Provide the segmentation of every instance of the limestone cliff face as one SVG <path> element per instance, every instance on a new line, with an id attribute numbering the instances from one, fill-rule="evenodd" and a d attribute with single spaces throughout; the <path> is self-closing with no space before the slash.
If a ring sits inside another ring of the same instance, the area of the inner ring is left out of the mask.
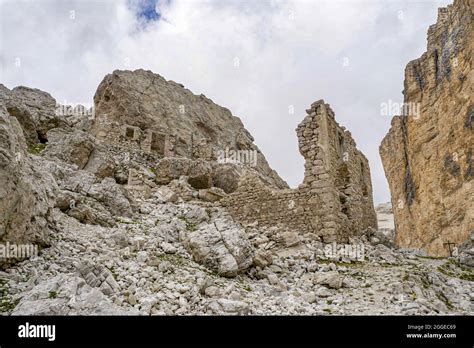
<path id="1" fill-rule="evenodd" d="M 97 138 L 109 143 L 123 145 L 127 148 L 135 147 L 140 150 L 156 155 L 213 161 L 234 153 L 256 155 L 251 164 L 271 186 L 278 188 L 287 188 L 288 186 L 268 164 L 264 156 L 253 142 L 253 138 L 238 117 L 233 116 L 229 110 L 214 103 L 203 95 L 196 95 L 176 82 L 166 80 L 158 74 L 140 69 L 135 71 L 116 71 L 106 76 L 99 86 L 94 98 L 95 108 L 95 117 L 91 131 Z"/>
<path id="2" fill-rule="evenodd" d="M 28 130 L 41 128 L 28 128 L 24 125 L 35 125 L 24 121 L 22 129 L 22 123 L 26 118 L 18 119 L 16 111 L 23 111 L 22 115 L 30 115 L 28 107 L 35 104 L 37 92 L 33 89 L 31 94 L 23 94 L 23 99 L 18 100 L 15 107 L 9 108 L 12 104 L 10 99 L 4 96 L 11 91 L 0 85 L 1 90 L 0 97 L 0 245 L 3 251 L 0 257 L 0 269 L 6 264 L 21 259 L 26 255 L 15 254 L 15 258 L 5 258 L 4 250 L 9 248 L 7 242 L 16 246 L 28 248 L 33 245 L 42 246 L 49 245 L 51 241 L 49 222 L 50 214 L 55 202 L 55 196 L 57 192 L 57 186 L 50 174 L 41 167 L 42 162 L 36 156 L 29 156 L 27 149 L 27 141 L 24 134 L 31 134 Z M 44 109 L 38 108 L 43 114 Z"/>
<path id="3" fill-rule="evenodd" d="M 404 89 L 405 115 L 393 117 L 391 129 L 380 145 L 380 153 L 391 192 L 396 228 L 396 243 L 400 246 L 422 248 L 432 255 L 447 256 L 455 245 L 459 245 L 466 240 L 474 229 L 474 176 L 473 159 L 474 137 L 474 102 L 473 98 L 474 72 L 472 65 L 474 38 L 474 0 L 455 0 L 453 4 L 439 10 L 437 23 L 429 28 L 427 51 L 420 58 L 410 62 L 406 67 Z"/>

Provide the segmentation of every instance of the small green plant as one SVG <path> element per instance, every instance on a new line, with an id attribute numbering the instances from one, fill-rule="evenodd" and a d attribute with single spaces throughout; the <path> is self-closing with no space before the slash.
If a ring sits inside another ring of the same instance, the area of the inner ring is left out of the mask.
<path id="1" fill-rule="evenodd" d="M 138 220 L 134 220 L 130 221 L 123 219 L 119 217 L 118 219 L 117 217 L 117 222 L 122 224 L 135 225 L 141 225 L 142 223 L 142 222 Z"/>
<path id="2" fill-rule="evenodd" d="M 57 298 L 58 294 L 58 292 L 54 290 L 50 290 L 52 291 L 49 291 L 48 296 L 50 299 L 54 299 Z"/>
<path id="3" fill-rule="evenodd" d="M 447 297 L 441 292 L 437 292 L 436 294 L 439 300 L 443 302 L 449 310 L 450 310 L 454 309 L 454 307 Z"/>
<path id="4" fill-rule="evenodd" d="M 10 295 L 9 292 L 9 288 L 6 280 L 2 279 L 0 279 L 0 313 L 4 313 L 9 312 L 14 309 L 16 305 L 12 300 Z"/>
<path id="5" fill-rule="evenodd" d="M 187 263 L 186 259 L 181 256 L 174 254 L 173 255 L 169 254 L 160 254 L 162 255 L 157 255 L 156 258 L 161 261 L 167 261 L 177 266 L 183 266 L 187 265 Z"/>
<path id="6" fill-rule="evenodd" d="M 245 291 L 250 292 L 252 291 L 252 287 L 251 289 L 250 285 L 244 285 L 243 288 Z"/>
<path id="7" fill-rule="evenodd" d="M 47 145 L 42 143 L 37 143 L 39 144 L 32 144 L 28 146 L 28 152 L 36 155 L 40 153 L 45 149 Z"/>
<path id="8" fill-rule="evenodd" d="M 429 256 L 417 255 L 416 257 L 420 259 L 426 259 L 437 260 L 444 259 L 447 257 L 435 256 Z"/>
<path id="9" fill-rule="evenodd" d="M 117 282 L 118 278 L 118 274 L 113 266 L 109 267 L 111 268 L 107 267 L 106 267 L 111 273 L 115 281 L 116 280 Z"/>
<path id="10" fill-rule="evenodd" d="M 10 312 L 19 304 L 20 300 L 21 299 L 18 299 L 12 302 L 11 299 L 12 298 L 2 298 L 0 302 L 0 313 L 4 312 Z"/>
<path id="11" fill-rule="evenodd" d="M 186 217 L 182 216 L 180 216 L 179 219 L 185 222 L 187 232 L 193 232 L 197 230 L 196 224 L 189 222 Z"/>
<path id="12" fill-rule="evenodd" d="M 454 260 L 449 260 L 449 261 L 438 267 L 437 270 L 447 276 L 454 277 L 455 277 L 462 280 L 470 281 L 474 281 L 474 272 L 470 269 L 461 265 Z"/>
<path id="13" fill-rule="evenodd" d="M 197 229 L 196 225 L 192 223 L 188 223 L 186 226 L 186 230 L 190 232 L 196 231 Z"/>

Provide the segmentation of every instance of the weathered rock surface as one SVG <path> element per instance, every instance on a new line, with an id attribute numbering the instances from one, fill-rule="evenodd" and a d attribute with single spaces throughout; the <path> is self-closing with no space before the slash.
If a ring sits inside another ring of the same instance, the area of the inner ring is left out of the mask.
<path id="1" fill-rule="evenodd" d="M 378 225 L 378 229 L 371 231 L 374 233 L 369 234 L 370 239 L 373 244 L 381 243 L 385 245 L 393 246 L 395 241 L 395 232 L 394 217 L 392 208 L 391 203 L 380 203 L 375 209 L 377 215 Z"/>
<path id="2" fill-rule="evenodd" d="M 75 164 L 80 169 L 84 169 L 94 148 L 94 140 L 88 133 L 77 131 L 70 132 L 66 129 L 56 128 L 48 132 L 48 146 L 43 150 L 42 155 L 49 159 L 53 158 L 58 159 L 70 164 Z"/>
<path id="3" fill-rule="evenodd" d="M 273 187 L 284 188 L 288 186 L 269 165 L 238 117 L 233 116 L 229 110 L 213 103 L 212 101 L 203 95 L 195 95 L 181 85 L 172 81 L 167 81 L 162 77 L 149 71 L 142 70 L 130 71 L 117 71 L 106 76 L 99 86 L 94 98 L 96 115 L 91 131 L 98 139 L 142 150 L 162 156 L 181 157 L 192 159 L 219 160 L 219 154 L 223 154 L 228 149 L 235 151 L 248 151 L 256 154 L 255 162 L 249 163 Z M 121 103 L 125 99 L 128 103 Z"/>
<path id="4" fill-rule="evenodd" d="M 376 246 L 364 243 L 365 256 L 362 261 L 342 261 L 324 255 L 325 244 L 299 235 L 299 243 L 288 248 L 281 236 L 284 232 L 275 228 L 247 227 L 245 232 L 232 231 L 236 226 L 230 222 L 228 213 L 222 208 L 211 206 L 204 208 L 192 203 L 167 203 L 151 197 L 139 201 L 139 213 L 133 219 L 121 219 L 116 227 L 109 227 L 85 225 L 58 211 L 52 212 L 61 227 L 57 232 L 58 241 L 36 257 L 15 265 L 0 274 L 0 313 L 5 314 L 28 315 L 112 314 L 173 315 L 257 315 L 280 314 L 292 315 L 397 314 L 473 314 L 472 270 L 453 259 L 428 258 L 416 250 L 395 250 L 380 244 Z M 206 256 L 197 263 L 193 253 L 187 252 L 186 239 L 190 237 L 199 240 L 199 252 Z M 225 264 L 234 275 L 238 263 L 245 268 L 237 277 L 224 277 L 217 275 L 218 267 Z M 238 252 L 248 250 L 248 241 L 256 253 Z M 252 259 L 251 254 L 260 260 L 248 266 Z M 215 230 L 209 231 L 216 221 Z M 205 260 L 213 260 L 206 266 Z"/>
<path id="5" fill-rule="evenodd" d="M 184 242 L 188 250 L 193 256 L 194 260 L 205 265 L 220 275 L 229 277 L 234 276 L 251 266 L 253 259 L 253 249 L 243 229 L 224 220 L 220 219 L 215 221 L 211 224 L 202 227 L 196 231 L 189 234 L 186 238 Z"/>
<path id="6" fill-rule="evenodd" d="M 3 102 L 0 98 L 0 244 L 8 242 L 20 245 L 27 245 L 31 244 L 44 246 L 50 243 L 49 213 L 54 205 L 57 186 L 51 174 L 44 170 L 38 158 L 32 158 L 28 155 L 26 143 L 21 127 L 17 119 L 9 115 Z M 0 265 L 9 261 L 0 257 Z"/>
<path id="7" fill-rule="evenodd" d="M 474 229 L 474 176 L 473 157 L 474 135 L 474 103 L 473 99 L 474 71 L 472 64 L 474 41 L 474 3 L 468 0 L 455 0 L 453 4 L 439 10 L 437 23 L 429 27 L 427 52 L 407 65 L 405 72 L 404 94 L 405 114 L 393 118 L 391 128 L 380 146 L 380 153 L 390 188 L 396 228 L 396 243 L 401 246 L 423 249 L 430 255 L 448 256 L 454 248 L 467 240 Z"/>
<path id="8" fill-rule="evenodd" d="M 3 85 L 0 84 L 0 96 L 9 115 L 15 117 L 19 122 L 22 127 L 24 136 L 28 144 L 31 145 L 40 142 L 45 142 L 47 139 L 47 132 L 51 129 L 67 125 L 67 122 L 56 114 L 56 100 L 49 94 L 39 90 L 21 86 L 15 88 L 11 91 Z"/>
<path id="9" fill-rule="evenodd" d="M 139 313 L 132 310 L 128 311 L 112 303 L 112 301 L 99 290 L 89 286 L 85 280 L 76 276 L 71 275 L 59 274 L 59 275 L 40 283 L 25 295 L 20 303 L 11 314 L 14 315 L 135 315 Z"/>

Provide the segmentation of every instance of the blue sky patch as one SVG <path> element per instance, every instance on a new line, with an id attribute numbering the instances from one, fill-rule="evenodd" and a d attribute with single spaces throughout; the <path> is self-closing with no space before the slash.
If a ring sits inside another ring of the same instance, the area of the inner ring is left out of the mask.
<path id="1" fill-rule="evenodd" d="M 156 12 L 156 5 L 159 0 L 130 0 L 130 6 L 135 12 L 138 18 L 146 22 L 156 21 L 160 19 L 160 14 Z"/>

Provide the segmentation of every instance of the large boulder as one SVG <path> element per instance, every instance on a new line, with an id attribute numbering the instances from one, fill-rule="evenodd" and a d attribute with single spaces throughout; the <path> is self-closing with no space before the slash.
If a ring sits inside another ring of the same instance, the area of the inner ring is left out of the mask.
<path id="1" fill-rule="evenodd" d="M 247 237 L 244 229 L 227 220 L 221 219 L 217 219 L 212 223 L 204 226 L 189 234 L 184 241 L 184 245 L 191 254 L 196 262 L 201 263 L 210 269 L 222 276 L 229 277 L 233 277 L 249 268 L 252 264 L 254 251 Z"/>
<path id="2" fill-rule="evenodd" d="M 56 163 L 56 170 L 54 165 L 48 164 L 57 179 L 61 190 L 56 199 L 56 206 L 68 215 L 73 217 L 83 223 L 106 226 L 116 226 L 116 217 L 131 217 L 136 208 L 135 203 L 133 198 L 125 188 L 115 182 L 114 178 L 106 178 L 101 181 L 93 174 L 84 170 L 75 171 L 69 166 L 60 167 Z"/>
<path id="3" fill-rule="evenodd" d="M 60 160 L 66 163 L 76 165 L 79 169 L 83 169 L 92 173 L 101 179 L 107 177 L 113 177 L 115 172 L 116 166 L 112 157 L 106 151 L 105 147 L 96 143 L 95 139 L 89 134 L 80 130 L 73 130 L 60 128 L 56 128 L 48 131 L 48 142 L 46 148 L 40 153 L 44 157 L 53 160 Z"/>
<path id="4" fill-rule="evenodd" d="M 30 88 L 22 86 L 20 86 L 13 89 L 12 92 L 17 100 L 22 103 L 33 117 L 38 135 L 40 140 L 47 140 L 47 132 L 51 129 L 62 126 L 66 127 L 67 123 L 56 113 L 56 101 L 50 94 L 37 89 Z"/>
<path id="5" fill-rule="evenodd" d="M 226 193 L 231 193 L 235 191 L 238 187 L 239 181 L 242 174 L 242 170 L 237 166 L 233 164 L 218 164 L 214 166 L 212 176 L 213 186 L 217 187 L 221 189 Z"/>
<path id="6" fill-rule="evenodd" d="M 133 215 L 134 205 L 133 199 L 126 189 L 116 183 L 113 178 L 105 178 L 100 183 L 94 184 L 88 192 L 88 196 L 93 198 L 104 205 L 111 214 L 115 216 L 131 217 Z"/>
<path id="7" fill-rule="evenodd" d="M 75 164 L 79 169 L 83 169 L 87 164 L 94 149 L 94 140 L 88 133 L 77 130 L 73 131 L 69 131 L 64 129 L 57 128 L 48 132 L 48 146 L 43 150 L 42 155 L 51 159 L 58 159 L 70 164 Z"/>
<path id="8" fill-rule="evenodd" d="M 184 175 L 188 175 L 188 181 L 191 186 L 196 189 L 207 189 L 212 187 L 212 169 L 211 165 L 207 162 L 201 160 L 199 161 L 194 161 L 191 166 L 188 173 Z"/>
<path id="9" fill-rule="evenodd" d="M 61 116 L 56 114 L 56 100 L 49 94 L 40 90 L 21 86 L 11 90 L 0 84 L 0 98 L 3 102 L 9 115 L 17 118 L 22 128 L 26 140 L 29 145 L 39 142 L 46 142 L 48 138 L 47 134 L 49 130 L 59 127 L 68 127 L 67 123 Z"/>
<path id="10" fill-rule="evenodd" d="M 88 171 L 94 174 L 99 178 L 114 177 L 116 166 L 114 162 L 112 157 L 107 154 L 106 152 L 101 150 L 97 148 L 94 148 L 91 153 L 87 163 L 84 168 L 84 170 Z"/>
<path id="11" fill-rule="evenodd" d="M 186 176 L 193 161 L 185 158 L 165 158 L 157 162 L 155 169 L 153 169 L 156 174 L 156 178 L 155 181 L 159 184 L 168 184 L 173 180 L 178 179 L 182 176 Z"/>
<path id="12" fill-rule="evenodd" d="M 183 176 L 186 176 L 189 184 L 196 189 L 204 189 L 212 187 L 212 168 L 210 164 L 203 160 L 192 160 L 184 158 L 165 158 L 158 161 L 157 165 L 153 169 L 156 174 L 155 182 L 159 184 L 167 184 L 174 180 L 178 179 Z"/>

